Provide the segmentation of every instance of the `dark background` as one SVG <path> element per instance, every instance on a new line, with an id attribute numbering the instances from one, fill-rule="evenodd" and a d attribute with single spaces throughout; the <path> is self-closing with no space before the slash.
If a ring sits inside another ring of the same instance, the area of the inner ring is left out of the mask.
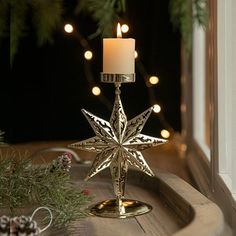
<path id="1" fill-rule="evenodd" d="M 12 66 L 9 65 L 9 39 L 5 39 L 1 44 L 0 63 L 1 72 L 0 81 L 0 100 L 1 104 L 0 115 L 0 129 L 6 132 L 5 138 L 7 142 L 12 143 L 45 140 L 84 139 L 95 135 L 81 112 L 82 107 L 100 117 L 109 120 L 114 97 L 114 84 L 101 84 L 100 79 L 100 73 L 102 69 L 102 38 L 98 37 L 88 41 L 94 55 L 92 62 L 85 61 L 83 56 L 84 50 L 75 34 L 67 34 L 63 31 L 64 23 L 70 22 L 77 26 L 76 30 L 85 38 L 96 30 L 96 23 L 92 21 L 90 16 L 83 14 L 75 17 L 72 12 L 74 1 L 70 1 L 70 4 L 65 5 L 64 21 L 55 33 L 53 44 L 46 44 L 42 47 L 38 47 L 33 32 L 20 41 L 20 45 Z M 146 124 L 142 133 L 160 137 L 160 129 L 172 127 L 176 131 L 180 131 L 180 38 L 179 33 L 174 31 L 169 19 L 168 8 L 169 1 L 158 0 L 144 1 L 133 1 L 129 0 L 126 14 L 121 18 L 129 24 L 131 30 L 123 37 L 131 37 L 136 39 L 136 48 L 139 54 L 139 61 L 136 65 L 136 83 L 122 85 L 121 97 L 128 120 L 139 114 L 152 105 L 155 99 L 162 108 L 162 119 L 164 116 L 164 122 L 160 120 L 160 115 L 152 114 Z M 156 75 L 160 78 L 160 83 L 151 88 L 147 87 L 140 72 L 140 62 L 144 67 L 147 73 Z M 96 84 L 101 88 L 103 95 L 102 99 L 91 94 L 91 87 Z M 87 73 L 90 67 L 94 81 L 89 80 Z M 150 92 L 155 95 L 150 102 Z"/>

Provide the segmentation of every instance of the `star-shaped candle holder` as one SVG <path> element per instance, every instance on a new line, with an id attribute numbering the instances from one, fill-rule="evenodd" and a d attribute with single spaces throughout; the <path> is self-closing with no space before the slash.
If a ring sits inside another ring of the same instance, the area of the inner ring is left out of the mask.
<path id="1" fill-rule="evenodd" d="M 90 207 L 90 212 L 91 214 L 103 217 L 120 218 L 125 218 L 144 214 L 151 211 L 152 207 L 148 204 L 136 200 L 126 199 L 124 197 L 128 168 L 129 165 L 134 166 L 145 173 L 150 176 L 155 176 L 146 162 L 141 152 L 142 150 L 165 143 L 166 140 L 141 134 L 141 132 L 145 124 L 153 109 L 153 107 L 149 108 L 139 115 L 128 121 L 125 114 L 120 97 L 120 89 L 121 83 L 134 82 L 135 78 L 135 75 L 109 74 L 105 74 L 101 73 L 101 82 L 114 83 L 116 88 L 115 93 L 116 94 L 112 113 L 109 122 L 102 119 L 83 109 L 82 111 L 97 136 L 69 145 L 69 147 L 97 153 L 96 157 L 88 174 L 85 180 L 89 179 L 104 169 L 110 167 L 111 174 L 114 191 L 116 198 L 100 202 Z"/>

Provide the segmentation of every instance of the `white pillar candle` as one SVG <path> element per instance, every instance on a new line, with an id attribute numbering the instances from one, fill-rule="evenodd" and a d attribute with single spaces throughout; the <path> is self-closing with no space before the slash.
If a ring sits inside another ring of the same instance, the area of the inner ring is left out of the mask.
<path id="1" fill-rule="evenodd" d="M 103 73 L 112 74 L 131 74 L 135 73 L 135 40 L 131 38 L 122 38 L 121 34 L 120 25 L 118 22 L 117 31 L 117 38 L 104 38 L 103 41 Z"/>

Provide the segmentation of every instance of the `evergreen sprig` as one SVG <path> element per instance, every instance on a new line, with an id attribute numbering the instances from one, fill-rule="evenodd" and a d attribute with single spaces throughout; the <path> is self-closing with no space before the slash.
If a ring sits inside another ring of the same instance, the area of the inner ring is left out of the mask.
<path id="1" fill-rule="evenodd" d="M 52 210 L 53 216 L 53 225 L 56 227 L 64 227 L 73 220 L 87 216 L 87 214 L 84 208 L 90 201 L 92 197 L 81 191 L 81 189 L 71 181 L 69 172 L 64 170 L 59 166 L 55 166 L 53 163 L 41 165 L 37 165 L 32 164 L 32 160 L 27 157 L 27 154 L 18 154 L 15 152 L 8 152 L 0 155 L 0 208 L 9 210 L 11 215 L 15 215 L 19 211 L 25 208 L 41 206 L 46 206 Z"/>
<path id="2" fill-rule="evenodd" d="M 31 0 L 32 4 L 32 10 L 33 14 L 32 21 L 33 22 L 36 33 L 37 34 L 38 44 L 41 45 L 48 41 L 51 42 L 53 41 L 52 35 L 53 29 L 55 29 L 59 24 L 60 23 L 63 10 L 63 4 L 62 0 L 49 0 L 51 1 L 45 0 L 40 0 L 42 1 L 35 0 L 33 1 Z"/>
<path id="3" fill-rule="evenodd" d="M 26 35 L 33 29 L 35 32 L 38 44 L 40 46 L 47 42 L 53 42 L 53 32 L 62 20 L 63 6 L 63 0 L 0 0 L 0 40 L 3 39 L 6 33 L 10 31 L 10 59 L 11 65 L 19 47 L 20 41 Z M 115 18 L 116 20 L 119 14 L 125 11 L 125 0 L 80 0 L 75 11 L 78 14 L 82 10 L 90 14 L 95 21 L 98 22 L 98 28 L 96 33 L 92 37 L 102 34 L 104 36 L 111 36 L 113 32 L 113 25 Z"/>
<path id="4" fill-rule="evenodd" d="M 5 37 L 9 34 L 9 29 L 8 24 L 9 26 L 10 7 L 10 0 L 0 0 L 0 39 L 4 38 Z"/>
<path id="5" fill-rule="evenodd" d="M 207 21 L 208 17 L 206 7 L 206 0 L 192 0 L 194 1 L 186 0 L 170 0 L 170 6 L 169 4 L 170 14 L 170 19 L 175 29 L 179 29 L 183 43 L 188 53 L 191 51 L 192 43 L 192 29 L 193 25 L 195 22 L 205 29 L 207 25 Z"/>
<path id="6" fill-rule="evenodd" d="M 10 59 L 12 63 L 19 46 L 21 38 L 28 34 L 33 28 L 37 37 L 38 44 L 41 45 L 46 42 L 53 42 L 53 32 L 59 24 L 61 22 L 63 10 L 63 0 L 0 0 L 0 40 L 10 33 Z M 192 35 L 192 26 L 193 22 L 197 22 L 201 26 L 206 27 L 207 21 L 207 12 L 205 8 L 206 0 L 170 0 L 170 18 L 174 27 L 179 29 L 181 34 L 182 39 L 187 51 L 191 51 Z M 88 38 L 91 39 L 101 34 L 104 37 L 111 37 L 114 31 L 114 23 L 126 10 L 126 0 L 79 0 L 74 12 L 78 14 L 83 11 L 90 15 L 97 23 L 97 31 Z"/>
<path id="7" fill-rule="evenodd" d="M 10 23 L 9 21 L 10 29 L 10 59 L 12 64 L 15 55 L 18 49 L 21 38 L 25 36 L 33 29 L 34 29 L 37 39 L 38 44 L 41 45 L 46 42 L 52 42 L 53 38 L 53 32 L 60 22 L 61 20 L 63 8 L 63 0 L 25 0 L 3 0 L 0 3 L 0 39 L 2 39 L 7 27 L 7 19 L 10 14 Z"/>
<path id="8" fill-rule="evenodd" d="M 78 14 L 82 11 L 83 11 L 90 15 L 95 22 L 97 22 L 97 31 L 88 38 L 92 39 L 100 34 L 104 37 L 110 37 L 113 35 L 114 31 L 114 22 L 118 19 L 120 14 L 124 13 L 126 8 L 126 0 L 79 0 L 77 6 L 74 13 Z"/>

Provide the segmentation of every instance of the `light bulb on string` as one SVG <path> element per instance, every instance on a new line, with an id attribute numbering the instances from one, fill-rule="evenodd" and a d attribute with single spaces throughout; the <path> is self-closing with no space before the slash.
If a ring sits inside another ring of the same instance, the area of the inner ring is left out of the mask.
<path id="1" fill-rule="evenodd" d="M 159 113 L 161 110 L 161 106 L 157 104 L 154 104 L 153 106 L 153 110 L 155 113 Z"/>
<path id="2" fill-rule="evenodd" d="M 122 33 L 127 33 L 129 30 L 129 26 L 126 24 L 122 24 L 121 29 Z"/>
<path id="3" fill-rule="evenodd" d="M 64 29 L 66 33 L 72 33 L 74 29 L 72 25 L 68 23 L 69 24 L 65 24 L 64 27 Z"/>
<path id="4" fill-rule="evenodd" d="M 101 94 L 101 89 L 99 87 L 95 86 L 92 88 L 92 91 L 93 95 L 98 96 Z"/>
<path id="5" fill-rule="evenodd" d="M 159 82 L 159 78 L 156 76 L 151 76 L 149 79 L 149 83 L 152 85 L 154 85 L 158 83 Z"/>
<path id="6" fill-rule="evenodd" d="M 136 60 L 138 57 L 138 52 L 135 50 L 134 56 Z"/>
<path id="7" fill-rule="evenodd" d="M 164 129 L 162 130 L 161 131 L 161 136 L 164 138 L 169 138 L 170 136 L 170 132 L 168 130 Z"/>
<path id="8" fill-rule="evenodd" d="M 86 52 L 85 50 L 84 56 L 86 60 L 91 60 L 93 56 L 93 55 L 92 51 L 88 50 Z"/>

